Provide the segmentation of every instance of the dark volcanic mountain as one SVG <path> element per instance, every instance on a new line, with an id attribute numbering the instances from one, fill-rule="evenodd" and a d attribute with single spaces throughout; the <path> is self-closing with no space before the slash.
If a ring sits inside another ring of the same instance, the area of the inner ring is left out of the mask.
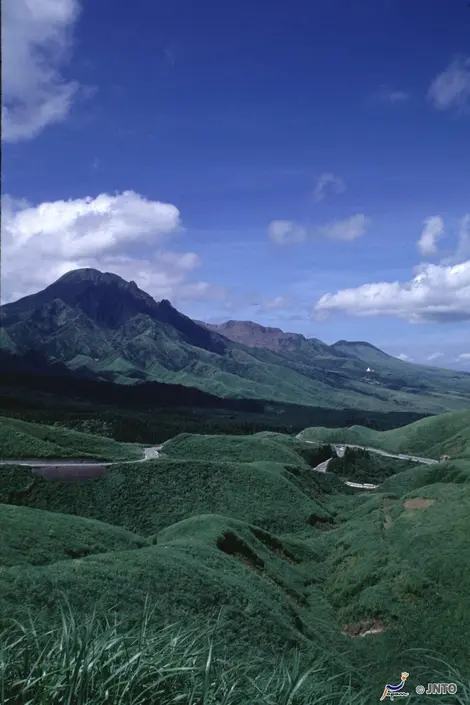
<path id="1" fill-rule="evenodd" d="M 406 411 L 429 413 L 466 407 L 470 401 L 470 375 L 406 363 L 390 356 L 368 344 L 342 341 L 330 346 L 318 340 L 248 322 L 231 321 L 217 326 L 195 322 L 172 307 L 169 301 L 156 301 L 133 282 L 127 282 L 117 275 L 90 269 L 82 269 L 68 273 L 43 290 L 0 308 L 0 349 L 16 355 L 35 354 L 49 363 L 59 363 L 91 377 L 126 384 L 147 381 L 157 381 L 195 387 L 222 397 L 269 399 L 300 404 L 336 408 Z"/>
<path id="2" fill-rule="evenodd" d="M 67 317 L 72 309 L 81 313 L 101 329 L 114 330 L 124 327 L 137 316 L 147 316 L 178 331 L 187 342 L 208 350 L 223 352 L 225 346 L 222 340 L 174 309 L 168 300 L 157 302 L 149 295 L 138 288 L 135 282 L 127 282 L 117 275 L 110 273 L 102 273 L 94 269 L 81 269 L 67 273 L 41 292 L 23 298 L 18 301 L 2 307 L 3 318 L 2 325 L 6 328 L 30 315 L 33 321 L 44 322 L 50 319 Z"/>

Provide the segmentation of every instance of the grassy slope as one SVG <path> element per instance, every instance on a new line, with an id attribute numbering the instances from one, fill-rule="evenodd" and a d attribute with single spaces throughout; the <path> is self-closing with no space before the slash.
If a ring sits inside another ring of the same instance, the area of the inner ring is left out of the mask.
<path id="1" fill-rule="evenodd" d="M 381 448 L 391 452 L 421 455 L 432 458 L 438 458 L 441 454 L 446 454 L 452 457 L 470 457 L 470 408 L 463 411 L 446 413 L 438 416 L 425 418 L 400 428 L 382 432 L 358 426 L 354 426 L 346 429 L 308 428 L 302 434 L 302 439 L 327 443 L 332 442 L 342 442 Z"/>
<path id="2" fill-rule="evenodd" d="M 173 458 L 184 458 L 196 460 L 228 460 L 242 462 L 268 461 L 289 464 L 301 464 L 305 467 L 318 464 L 331 455 L 330 449 L 319 444 L 312 445 L 278 433 L 267 433 L 263 432 L 249 436 L 209 435 L 181 434 L 164 444 L 163 454 Z"/>
<path id="3" fill-rule="evenodd" d="M 470 487 L 441 483 L 421 487 L 403 496 L 380 493 L 368 496 L 359 508 L 352 499 L 340 514 L 345 521 L 337 530 L 326 535 L 327 553 L 324 593 L 337 610 L 338 619 L 343 623 L 354 624 L 372 617 L 383 621 L 386 630 L 377 643 L 381 650 L 430 646 L 444 658 L 457 660 L 469 653 L 466 639 L 470 629 L 470 573 L 464 556 L 469 555 Z M 416 498 L 435 500 L 428 508 L 405 509 L 405 501 Z"/>
<path id="4" fill-rule="evenodd" d="M 148 537 L 148 547 L 112 552 L 35 567 L 15 566 L 0 571 L 0 604 L 4 615 L 19 615 L 24 607 L 54 612 L 58 589 L 67 591 L 75 614 L 82 614 L 98 601 L 100 613 L 116 608 L 127 622 L 138 621 L 147 595 L 158 614 L 187 620 L 191 615 L 205 618 L 222 607 L 225 618 L 224 635 L 239 641 L 242 635 L 267 654 L 296 642 L 313 657 L 321 651 L 336 668 L 354 671 L 367 664 L 367 682 L 377 688 L 405 667 L 418 684 L 418 668 L 430 668 L 423 654 L 403 654 L 407 648 L 430 648 L 468 672 L 468 647 L 465 636 L 470 632 L 470 582 L 464 557 L 470 553 L 470 467 L 466 459 L 424 468 L 417 466 L 391 478 L 378 492 L 349 495 L 325 475 L 314 476 L 301 452 L 292 465 L 292 447 L 304 447 L 290 439 L 261 434 L 246 440 L 246 452 L 230 439 L 179 436 L 172 444 L 181 457 L 113 468 L 107 477 L 69 486 L 34 478 L 23 468 L 5 467 L 1 474 L 0 501 L 11 501 L 13 487 L 17 504 L 94 517 L 126 528 Z M 342 634 L 342 624 L 353 630 L 370 625 L 376 620 L 383 622 L 384 633 L 358 640 Z M 405 510 L 405 500 L 415 497 L 435 500 L 431 507 Z M 271 443 L 286 453 L 282 463 L 259 459 L 261 452 L 271 453 Z M 210 459 L 232 453 L 257 460 L 250 462 Z M 184 455 L 204 452 L 206 459 L 192 461 Z M 327 520 L 309 522 L 312 513 Z"/>
<path id="5" fill-rule="evenodd" d="M 266 544 L 275 538 L 249 525 L 226 517 L 209 515 L 187 523 L 157 538 L 157 544 L 146 548 L 94 555 L 83 559 L 58 561 L 46 567 L 20 567 L 6 568 L 0 572 L 1 616 L 21 614 L 24 606 L 30 606 L 50 617 L 56 610 L 57 591 L 65 591 L 73 608 L 78 613 L 87 613 L 92 605 L 98 604 L 99 613 L 103 614 L 116 608 L 120 616 L 131 624 L 140 618 L 148 594 L 156 616 L 182 620 L 197 616 L 204 619 L 222 609 L 229 621 L 226 627 L 230 639 L 236 639 L 243 632 L 248 632 L 251 641 L 267 651 L 281 648 L 289 641 L 305 645 L 314 636 L 315 619 L 332 620 L 332 612 L 319 592 L 310 610 L 306 609 L 305 575 L 297 560 L 305 560 L 306 548 L 296 557 L 295 548 L 290 547 L 288 555 L 274 550 Z M 18 603 L 18 594 L 22 594 L 22 605 Z M 311 560 L 316 552 L 310 550 Z M 336 641 L 342 641 L 337 632 Z M 275 545 L 282 545 L 282 538 Z"/>
<path id="6" fill-rule="evenodd" d="M 217 437 L 213 437 L 214 450 L 206 452 L 206 460 L 191 460 L 191 454 L 205 438 L 196 435 L 192 441 L 183 435 L 178 438 L 186 446 L 187 458 L 167 458 L 136 464 L 117 465 L 110 468 L 106 476 L 75 484 L 49 481 L 12 466 L 5 466 L 0 474 L 0 502 L 14 496 L 14 503 L 45 509 L 91 517 L 146 535 L 153 533 L 186 517 L 208 512 L 222 513 L 279 532 L 295 531 L 306 526 L 311 515 L 329 516 L 318 500 L 322 492 L 321 478 L 312 478 L 309 466 L 300 456 L 287 452 L 283 463 L 261 460 L 250 462 L 216 460 L 220 443 Z M 296 468 L 296 475 L 284 468 L 288 460 L 287 468 Z M 304 487 L 312 487 L 310 494 L 304 492 Z M 258 455 L 249 453 L 247 457 L 263 457 Z"/>
<path id="7" fill-rule="evenodd" d="M 409 391 L 406 384 L 395 383 L 392 389 L 385 384 L 373 384 L 356 374 L 351 375 L 335 374 L 332 379 L 324 369 L 296 363 L 287 357 L 262 349 L 236 349 L 223 356 L 182 343 L 173 342 L 160 348 L 139 352 L 139 359 L 156 361 L 144 372 L 144 379 L 187 385 L 223 397 L 273 399 L 279 401 L 338 409 L 345 408 L 355 408 L 374 411 L 414 411 L 424 413 L 440 413 L 449 409 L 463 409 L 469 404 L 470 382 L 464 376 L 461 386 L 466 385 L 466 389 L 458 391 L 458 384 L 446 384 L 439 380 L 433 380 L 431 385 Z M 115 381 L 129 384 L 136 369 L 131 362 L 136 340 L 125 347 L 126 360 L 117 355 L 96 363 L 90 358 L 80 361 L 98 373 L 111 372 L 120 376 Z M 153 339 L 146 331 L 144 338 L 146 342 Z M 415 370 L 415 374 L 418 379 L 421 370 Z"/>
<path id="8" fill-rule="evenodd" d="M 90 519 L 6 504 L 0 504 L 0 532 L 2 539 L 0 546 L 0 563 L 3 568 L 22 565 L 46 565 L 60 560 L 78 558 L 93 554 L 137 548 L 146 545 L 145 539 L 123 529 Z"/>
<path id="9" fill-rule="evenodd" d="M 111 439 L 74 431 L 60 427 L 31 423 L 5 417 L 0 417 L 0 459 L 49 459 L 70 459 L 77 458 L 114 461 L 135 460 L 142 458 L 142 449 L 138 444 L 119 443 Z"/>
<path id="10" fill-rule="evenodd" d="M 26 605 L 52 613 L 56 609 L 57 590 L 64 590 L 78 615 L 97 602 L 100 614 L 117 606 L 119 614 L 130 623 L 139 619 L 147 594 L 157 614 L 183 620 L 190 615 L 208 615 L 222 607 L 229 623 L 224 627 L 227 638 L 238 640 L 244 632 L 258 648 L 269 651 L 293 642 L 308 649 L 342 653 L 346 663 L 372 662 L 378 680 L 387 679 L 387 669 L 401 669 L 404 648 L 432 648 L 462 667 L 466 659 L 465 634 L 470 627 L 470 593 L 466 568 L 460 557 L 469 551 L 469 493 L 448 485 L 422 487 L 414 495 L 439 498 L 435 505 L 423 510 L 407 511 L 403 508 L 405 497 L 395 500 L 387 510 L 383 493 L 341 499 L 337 528 L 326 532 L 311 529 L 303 541 L 262 531 L 258 527 L 220 515 L 206 514 L 191 517 L 160 531 L 153 539 L 157 544 L 142 549 L 119 551 L 72 561 L 59 561 L 43 568 L 9 567 L 0 573 L 1 604 L 8 614 L 19 614 L 18 594 L 23 596 L 21 608 Z M 340 634 L 343 623 L 353 628 L 370 624 L 380 619 L 386 628 L 382 636 L 353 640 Z M 384 529 L 386 510 L 394 521 L 390 529 Z M 210 505 L 210 489 L 205 504 Z"/>

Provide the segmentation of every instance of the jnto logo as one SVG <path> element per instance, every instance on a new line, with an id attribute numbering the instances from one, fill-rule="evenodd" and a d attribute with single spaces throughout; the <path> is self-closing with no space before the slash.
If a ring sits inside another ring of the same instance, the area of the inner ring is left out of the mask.
<path id="1" fill-rule="evenodd" d="M 384 689 L 384 691 L 379 701 L 385 700 L 388 696 L 392 701 L 397 697 L 408 697 L 409 693 L 403 691 L 403 688 L 409 675 L 410 674 L 406 672 L 401 672 L 401 682 L 397 685 L 387 684 Z"/>

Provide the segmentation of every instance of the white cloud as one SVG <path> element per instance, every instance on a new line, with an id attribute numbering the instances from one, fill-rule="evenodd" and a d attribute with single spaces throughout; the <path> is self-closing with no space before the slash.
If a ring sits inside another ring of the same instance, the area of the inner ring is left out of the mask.
<path id="1" fill-rule="evenodd" d="M 287 304 L 286 299 L 282 296 L 278 296 L 267 300 L 262 304 L 262 308 L 268 310 L 278 309 L 285 308 Z"/>
<path id="2" fill-rule="evenodd" d="M 409 282 L 381 282 L 366 284 L 359 287 L 341 290 L 336 293 L 327 293 L 320 298 L 314 308 L 314 315 L 320 318 L 326 317 L 333 312 L 339 312 L 354 316 L 367 317 L 386 315 L 404 319 L 412 323 L 428 322 L 465 321 L 470 320 L 470 259 L 459 264 L 448 266 L 428 264 L 417 267 L 415 276 Z"/>
<path id="3" fill-rule="evenodd" d="M 444 355 L 444 354 L 440 352 L 436 352 L 431 354 L 425 358 L 429 361 L 432 361 L 443 357 Z"/>
<path id="4" fill-rule="evenodd" d="M 423 256 L 430 256 L 437 253 L 437 248 L 436 243 L 444 235 L 444 222 L 441 216 L 433 216 L 428 218 L 424 222 L 424 228 L 421 234 L 421 236 L 417 244 L 418 248 Z"/>
<path id="5" fill-rule="evenodd" d="M 406 102 L 409 98 L 409 94 L 402 90 L 393 89 L 388 86 L 382 86 L 378 92 L 376 97 L 378 101 L 385 103 L 392 104 L 397 104 Z"/>
<path id="6" fill-rule="evenodd" d="M 400 353 L 397 357 L 397 359 L 408 362 L 413 362 L 413 358 L 404 353 Z"/>
<path id="7" fill-rule="evenodd" d="M 131 190 L 116 195 L 102 194 L 94 198 L 90 197 L 66 201 L 47 202 L 34 206 L 7 196 L 3 200 L 2 237 L 2 295 L 7 302 L 43 288 L 68 271 L 82 267 L 91 267 L 116 273 L 128 280 L 134 280 L 142 288 L 157 298 L 185 297 L 206 298 L 215 293 L 206 282 L 187 282 L 187 276 L 201 264 L 199 256 L 192 252 L 179 252 L 163 249 L 164 245 L 181 230 L 180 212 L 175 205 L 149 200 Z"/>
<path id="8" fill-rule="evenodd" d="M 278 244 L 286 244 L 305 241 L 307 237 L 307 232 L 305 228 L 292 221 L 280 220 L 276 220 L 271 222 L 268 228 L 269 235 L 272 241 Z"/>
<path id="9" fill-rule="evenodd" d="M 288 244 L 305 241 L 311 239 L 324 237 L 330 239 L 340 241 L 353 241 L 362 236 L 372 220 L 363 214 L 357 214 L 342 220 L 337 220 L 316 228 L 306 228 L 293 221 L 276 220 L 271 222 L 268 228 L 268 232 L 272 241 L 278 244 Z"/>
<path id="10" fill-rule="evenodd" d="M 318 178 L 312 195 L 314 202 L 319 202 L 323 200 L 327 192 L 329 191 L 336 194 L 342 194 L 345 190 L 345 183 L 341 178 L 334 175 L 335 174 L 324 172 Z"/>
<path id="11" fill-rule="evenodd" d="M 457 361 L 465 361 L 470 360 L 470 353 L 463 353 L 458 356 Z"/>
<path id="12" fill-rule="evenodd" d="M 333 240 L 352 241 L 360 237 L 365 233 L 367 228 L 370 223 L 370 219 L 363 214 L 357 214 L 343 220 L 334 221 L 318 229 L 318 234 Z"/>
<path id="13" fill-rule="evenodd" d="M 439 110 L 444 110 L 454 108 L 460 109 L 464 108 L 468 105 L 470 98 L 470 57 L 458 57 L 452 61 L 450 65 L 442 72 L 436 76 L 431 85 L 428 92 L 428 98 L 435 108 Z"/>
<path id="14" fill-rule="evenodd" d="M 71 47 L 71 33 L 79 14 L 78 0 L 5 0 L 2 4 L 2 81 L 3 103 L 2 108 L 3 140 L 11 142 L 33 138 L 47 126 L 62 121 L 68 113 L 79 88 L 78 82 L 66 80 L 59 71 L 66 60 Z"/>
<path id="15" fill-rule="evenodd" d="M 470 213 L 464 216 L 460 221 L 459 240 L 457 251 L 455 256 L 457 260 L 461 260 L 467 257 L 470 257 Z"/>

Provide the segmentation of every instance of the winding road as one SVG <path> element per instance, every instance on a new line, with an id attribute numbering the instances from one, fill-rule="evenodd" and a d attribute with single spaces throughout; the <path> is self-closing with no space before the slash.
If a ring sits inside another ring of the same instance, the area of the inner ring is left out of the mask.
<path id="1" fill-rule="evenodd" d="M 102 461 L 84 460 L 77 459 L 73 460 L 55 459 L 4 459 L 0 460 L 0 465 L 11 464 L 32 467 L 49 467 L 59 465 L 62 467 L 86 466 L 101 467 L 107 467 L 116 464 L 123 464 L 141 462 L 159 457 L 159 452 L 164 444 L 143 449 L 144 455 L 141 459 L 121 461 L 110 461 L 106 462 Z"/>
<path id="2" fill-rule="evenodd" d="M 387 457 L 404 460 L 408 460 L 422 464 L 431 464 L 438 463 L 438 460 L 418 456 L 414 456 L 403 454 L 395 454 L 375 448 L 371 447 L 349 444 L 330 444 L 339 458 L 343 457 L 346 448 L 360 449 Z M 379 486 L 367 483 L 364 484 L 345 481 L 346 485 L 353 487 L 371 490 Z M 332 458 L 330 458 L 313 468 L 314 471 L 325 473 Z M 296 437 L 306 443 L 316 444 L 318 441 L 312 441 L 304 440 L 299 433 Z"/>
<path id="3" fill-rule="evenodd" d="M 32 468 L 34 473 L 50 479 L 65 479 L 72 480 L 87 479 L 105 474 L 107 468 L 114 465 L 118 465 L 137 463 L 155 459 L 159 457 L 162 445 L 148 447 L 143 449 L 143 457 L 135 460 L 117 461 L 107 461 L 109 462 L 87 460 L 41 459 L 4 459 L 0 460 L 0 465 L 18 465 Z"/>
<path id="4" fill-rule="evenodd" d="M 35 473 L 51 479 L 57 479 L 80 480 L 103 475 L 108 467 L 119 464 L 120 465 L 147 461 L 157 459 L 164 444 L 143 448 L 143 458 L 135 460 L 103 462 L 99 461 L 77 460 L 66 460 L 56 459 L 52 460 L 30 459 L 6 459 L 0 460 L 0 465 L 18 465 L 32 468 Z M 440 461 L 433 459 L 403 454 L 393 454 L 378 448 L 349 444 L 329 444 L 339 458 L 343 457 L 346 448 L 362 449 L 369 452 L 392 458 L 412 461 L 423 464 L 433 464 Z M 378 485 L 365 483 L 363 484 L 345 481 L 346 485 L 357 488 L 369 490 L 376 489 Z M 332 457 L 312 468 L 315 472 L 326 473 Z M 295 437 L 307 443 L 315 444 L 318 442 L 305 440 L 299 434 Z"/>

